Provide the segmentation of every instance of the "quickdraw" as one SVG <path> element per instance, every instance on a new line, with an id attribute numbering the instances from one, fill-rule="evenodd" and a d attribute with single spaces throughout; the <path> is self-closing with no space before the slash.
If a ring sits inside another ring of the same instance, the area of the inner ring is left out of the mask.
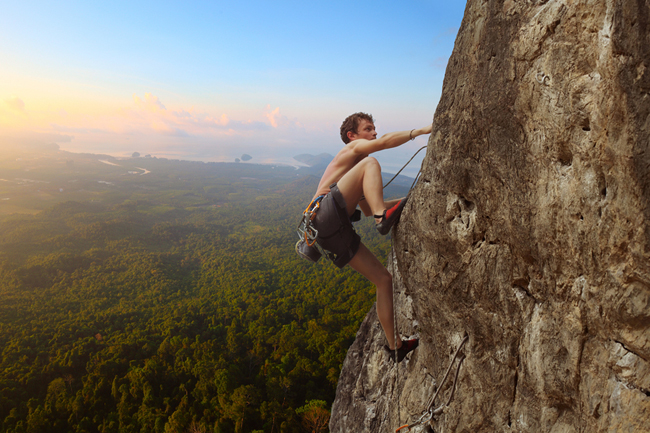
<path id="1" fill-rule="evenodd" d="M 304 239 L 308 246 L 312 246 L 315 244 L 318 234 L 318 230 L 313 227 L 311 223 L 315 216 L 317 211 L 320 207 L 320 202 L 326 195 L 321 195 L 312 200 L 303 213 L 302 217 L 297 230 L 298 236 L 302 239 Z"/>

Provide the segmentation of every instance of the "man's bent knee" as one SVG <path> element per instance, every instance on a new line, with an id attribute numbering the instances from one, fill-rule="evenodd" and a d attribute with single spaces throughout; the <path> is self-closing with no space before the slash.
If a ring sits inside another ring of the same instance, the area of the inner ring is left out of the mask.
<path id="1" fill-rule="evenodd" d="M 376 158 L 374 157 L 369 156 L 365 158 L 360 162 L 360 163 L 364 165 L 364 167 L 368 167 L 368 166 L 381 168 L 380 164 Z"/>

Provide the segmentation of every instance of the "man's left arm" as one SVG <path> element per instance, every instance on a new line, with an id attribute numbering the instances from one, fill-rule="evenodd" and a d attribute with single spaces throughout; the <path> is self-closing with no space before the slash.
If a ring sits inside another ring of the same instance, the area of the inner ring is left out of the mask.
<path id="1" fill-rule="evenodd" d="M 408 131 L 404 131 L 388 133 L 377 139 L 373 140 L 366 140 L 364 139 L 356 140 L 347 146 L 357 155 L 361 154 L 368 155 L 375 152 L 386 149 L 397 147 L 421 135 L 430 134 L 432 130 L 432 125 L 427 125 L 425 127 Z"/>

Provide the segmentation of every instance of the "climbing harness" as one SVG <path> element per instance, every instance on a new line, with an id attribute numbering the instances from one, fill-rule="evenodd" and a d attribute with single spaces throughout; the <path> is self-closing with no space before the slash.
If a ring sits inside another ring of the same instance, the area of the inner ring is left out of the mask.
<path id="1" fill-rule="evenodd" d="M 320 203 L 325 196 L 326 195 L 321 195 L 312 200 L 312 201 L 307 207 L 304 212 L 300 223 L 298 228 L 298 232 L 299 236 L 305 240 L 309 246 L 313 246 L 316 242 L 316 238 L 318 235 L 318 231 L 311 224 L 311 223 L 315 216 L 317 211 L 320 207 Z"/>
<path id="2" fill-rule="evenodd" d="M 312 223 L 317 211 L 320 207 L 320 203 L 325 196 L 326 195 L 321 195 L 312 200 L 303 213 L 302 217 L 297 229 L 297 233 L 300 238 L 296 244 L 295 249 L 299 256 L 315 263 L 319 260 L 323 253 L 316 242 L 316 239 L 318 235 L 318 230 L 313 227 Z"/>
<path id="3" fill-rule="evenodd" d="M 431 421 L 434 415 L 438 415 L 443 411 L 445 407 L 449 406 L 455 392 L 457 380 L 461 365 L 466 356 L 464 355 L 458 356 L 461 349 L 468 339 L 469 335 L 465 335 L 457 349 L 442 380 L 435 393 L 429 402 L 427 409 L 418 420 L 411 424 L 404 425 L 396 429 L 396 433 L 405 428 L 409 431 L 414 427 Z M 459 359 L 451 389 L 451 393 L 447 401 L 436 408 L 434 408 L 434 404 L 437 397 L 444 385 L 456 359 Z"/>

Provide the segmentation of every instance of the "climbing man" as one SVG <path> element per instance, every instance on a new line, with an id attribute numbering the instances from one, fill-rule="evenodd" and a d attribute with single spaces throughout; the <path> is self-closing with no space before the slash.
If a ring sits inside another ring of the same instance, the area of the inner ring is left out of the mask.
<path id="1" fill-rule="evenodd" d="M 370 280 L 376 287 L 377 299 L 376 306 L 379 320 L 388 342 L 387 350 L 392 359 L 400 362 L 407 354 L 418 346 L 418 339 L 402 341 L 394 335 L 393 290 L 391 274 L 360 240 L 359 236 L 352 227 L 351 218 L 359 213 L 356 209 L 358 204 L 365 216 L 374 215 L 377 230 L 383 235 L 387 234 L 392 226 L 398 221 L 408 197 L 384 202 L 381 169 L 377 160 L 369 155 L 378 151 L 399 146 L 418 136 L 431 133 L 432 125 L 407 131 L 389 133 L 377 138 L 373 117 L 365 113 L 355 113 L 346 118 L 340 129 L 341 137 L 345 145 L 337 154 L 327 167 L 320 181 L 314 199 L 324 195 L 312 223 L 318 234 L 316 241 L 324 250 L 328 251 L 336 266 L 341 268 L 347 264 Z"/>

